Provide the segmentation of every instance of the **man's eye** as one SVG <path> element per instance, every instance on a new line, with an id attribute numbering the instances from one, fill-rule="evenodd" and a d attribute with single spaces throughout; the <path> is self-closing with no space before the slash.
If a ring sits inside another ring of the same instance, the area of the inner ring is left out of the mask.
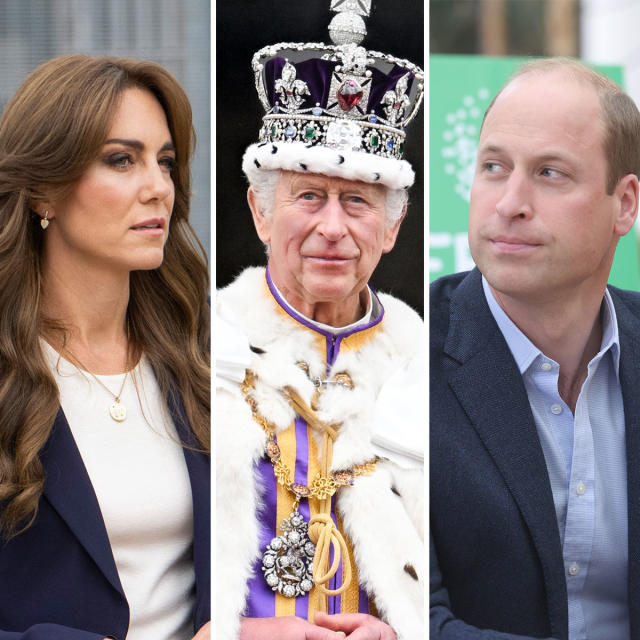
<path id="1" fill-rule="evenodd" d="M 546 167 L 541 170 L 541 175 L 544 177 L 554 178 L 561 177 L 562 173 L 558 170 Z"/>

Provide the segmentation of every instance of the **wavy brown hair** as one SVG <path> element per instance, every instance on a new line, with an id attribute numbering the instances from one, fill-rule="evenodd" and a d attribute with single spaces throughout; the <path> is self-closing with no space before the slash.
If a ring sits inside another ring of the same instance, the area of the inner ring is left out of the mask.
<path id="1" fill-rule="evenodd" d="M 45 315 L 41 306 L 41 281 L 42 232 L 34 204 L 66 195 L 95 159 L 108 135 L 111 121 L 126 88 L 150 90 L 164 108 L 176 153 L 177 165 L 171 174 L 175 187 L 175 201 L 162 265 L 158 269 L 131 272 L 127 320 L 132 350 L 147 354 L 165 398 L 181 397 L 196 441 L 191 445 L 210 453 L 210 390 L 208 272 L 205 254 L 189 223 L 190 185 L 190 160 L 195 140 L 188 98 L 173 76 L 156 63 L 116 58 L 94 58 L 77 55 L 52 59 L 33 71 L 6 106 L 0 122 L 0 506 L 0 532 L 6 539 L 18 534 L 33 523 L 45 481 L 39 455 L 50 434 L 59 406 L 58 390 L 38 340 L 56 327 Z"/>

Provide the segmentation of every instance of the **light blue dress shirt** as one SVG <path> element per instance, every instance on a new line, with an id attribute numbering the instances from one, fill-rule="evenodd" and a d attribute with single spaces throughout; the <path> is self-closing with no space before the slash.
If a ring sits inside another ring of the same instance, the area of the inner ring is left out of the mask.
<path id="1" fill-rule="evenodd" d="M 618 371 L 620 354 L 617 320 L 613 303 L 607 290 L 602 307 L 603 336 L 600 351 L 588 364 L 588 374 L 580 392 L 574 414 L 558 393 L 559 365 L 540 351 L 516 326 L 497 303 L 484 277 L 484 292 L 491 311 L 521 372 L 547 465 L 562 546 L 568 597 L 569 640 L 629 640 L 629 628 L 627 574 L 628 570 L 627 485 L 624 410 Z"/>

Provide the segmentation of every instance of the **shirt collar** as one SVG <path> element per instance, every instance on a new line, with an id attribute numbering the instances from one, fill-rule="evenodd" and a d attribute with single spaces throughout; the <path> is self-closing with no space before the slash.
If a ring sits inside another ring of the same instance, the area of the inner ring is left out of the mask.
<path id="1" fill-rule="evenodd" d="M 483 291 L 491 312 L 511 351 L 521 374 L 523 374 L 540 355 L 548 359 L 522 332 L 508 316 L 496 300 L 486 279 L 482 276 Z M 604 302 L 602 309 L 603 335 L 600 350 L 594 359 L 602 357 L 610 348 L 616 375 L 619 379 L 619 367 L 620 351 L 617 319 L 614 306 L 609 291 L 605 289 Z"/>

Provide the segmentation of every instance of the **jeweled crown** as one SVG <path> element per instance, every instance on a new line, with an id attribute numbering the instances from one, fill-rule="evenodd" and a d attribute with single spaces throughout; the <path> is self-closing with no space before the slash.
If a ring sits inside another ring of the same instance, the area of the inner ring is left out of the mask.
<path id="1" fill-rule="evenodd" d="M 328 27 L 333 45 L 318 43 L 281 43 L 264 47 L 253 56 L 252 63 L 258 95 L 266 112 L 259 135 L 261 143 L 302 142 L 308 148 L 317 146 L 344 151 L 358 151 L 384 158 L 401 160 L 405 137 L 405 127 L 415 116 L 423 99 L 424 75 L 420 68 L 407 60 L 375 51 L 368 51 L 359 45 L 366 34 L 364 18 L 370 15 L 371 0 L 331 0 L 331 10 L 338 12 Z"/>

